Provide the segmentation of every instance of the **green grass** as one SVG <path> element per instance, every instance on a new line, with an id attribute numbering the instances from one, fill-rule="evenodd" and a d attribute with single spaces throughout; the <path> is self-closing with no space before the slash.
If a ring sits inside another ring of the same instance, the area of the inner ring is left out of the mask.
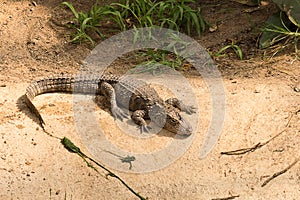
<path id="1" fill-rule="evenodd" d="M 273 33 L 277 35 L 271 39 L 270 44 L 274 45 L 275 44 L 279 42 L 283 42 L 282 43 L 276 46 L 273 46 L 273 53 L 272 57 L 276 55 L 278 53 L 285 49 L 291 45 L 293 45 L 296 56 L 298 57 L 299 52 L 298 45 L 300 37 L 300 28 L 298 27 L 293 31 L 291 30 L 282 22 L 283 27 L 272 24 L 267 27 L 266 26 L 263 30 L 263 32 Z"/>
<path id="2" fill-rule="evenodd" d="M 232 43 L 221 48 L 217 53 L 213 54 L 212 53 L 212 57 L 216 57 L 225 55 L 223 53 L 229 49 L 233 50 L 238 58 L 241 60 L 243 59 L 243 55 L 242 51 L 239 46 L 235 44 L 233 40 L 232 39 Z"/>
<path id="3" fill-rule="evenodd" d="M 96 44 L 91 36 L 91 33 L 96 32 L 99 36 L 104 37 L 104 35 L 101 30 L 101 24 L 104 20 L 111 19 L 121 32 L 128 29 L 135 29 L 134 41 L 133 42 L 149 40 L 149 37 L 155 40 L 151 34 L 151 30 L 148 32 L 141 32 L 138 28 L 166 28 L 178 31 L 182 31 L 189 35 L 194 34 L 200 36 L 208 24 L 201 15 L 201 8 L 194 9 L 193 6 L 198 6 L 194 0 L 168 0 L 164 1 L 152 0 L 122 0 L 118 3 L 112 3 L 106 6 L 101 6 L 96 2 L 88 12 L 77 11 L 71 3 L 67 2 L 61 3 L 67 7 L 73 12 L 75 23 L 71 28 L 75 28 L 76 32 L 72 37 L 71 42 L 76 42 L 80 43 L 88 41 L 93 45 Z M 161 65 L 169 66 L 174 69 L 178 69 L 182 66 L 184 59 L 180 56 L 178 56 L 179 46 L 187 47 L 187 44 L 180 40 L 176 34 L 170 33 L 172 34 L 168 37 L 172 39 L 166 48 L 166 50 L 153 50 L 149 49 L 140 56 L 149 58 L 146 62 L 143 63 L 143 69 L 139 66 L 133 70 L 137 73 L 141 73 L 146 71 L 150 71 L 154 74 L 157 73 L 161 73 Z"/>
<path id="4" fill-rule="evenodd" d="M 150 73 L 154 75 L 157 75 L 162 73 L 165 66 L 169 67 L 175 70 L 179 69 L 183 64 L 185 59 L 171 52 L 164 50 L 148 49 L 143 52 L 138 53 L 137 56 L 141 58 L 146 57 L 146 61 L 143 62 L 132 69 L 129 71 L 136 74 L 143 73 Z"/>
<path id="5" fill-rule="evenodd" d="M 160 46 L 164 49 L 153 49 L 149 48 L 139 52 L 136 55 L 139 60 L 147 60 L 134 67 L 131 71 L 131 73 L 145 73 L 149 72 L 154 75 L 162 73 L 165 66 L 169 67 L 175 70 L 180 69 L 186 63 L 186 59 L 192 56 L 187 50 L 189 49 L 190 43 L 183 40 L 179 36 L 176 32 L 168 31 L 164 33 L 164 37 L 166 37 L 166 39 L 159 40 L 155 40 L 155 38 L 151 38 L 151 29 L 148 31 L 140 33 L 138 29 L 136 33 L 139 37 L 149 37 L 142 40 L 141 38 L 142 42 L 147 41 L 147 39 L 151 42 L 155 41 L 158 42 L 158 46 Z"/>
<path id="6" fill-rule="evenodd" d="M 280 52 L 290 47 L 293 47 L 297 58 L 299 58 L 299 50 L 298 48 L 300 36 L 300 27 L 296 26 L 288 17 L 287 13 L 281 11 L 276 13 L 275 13 L 269 17 L 264 26 L 261 30 L 262 34 L 259 40 L 259 47 L 262 49 L 266 49 L 266 51 L 270 50 L 271 52 L 271 58 Z M 265 57 L 267 53 L 267 52 L 266 52 L 265 53 Z M 269 55 L 270 53 L 270 52 L 268 52 Z"/>
<path id="7" fill-rule="evenodd" d="M 94 45 L 94 41 L 91 37 L 89 33 L 89 32 L 93 31 L 97 33 L 100 37 L 104 37 L 104 35 L 99 31 L 100 24 L 105 17 L 106 15 L 106 7 L 97 5 L 97 1 L 88 12 L 80 12 L 76 11 L 76 10 L 71 3 L 67 2 L 63 2 L 62 5 L 64 5 L 68 7 L 72 12 L 74 16 L 75 24 L 70 26 L 76 30 L 76 34 L 72 38 L 71 42 L 79 42 L 79 43 L 83 42 L 88 41 L 93 45 Z"/>
<path id="8" fill-rule="evenodd" d="M 91 36 L 91 33 L 96 32 L 101 37 L 105 37 L 101 30 L 101 23 L 109 18 L 118 26 L 120 31 L 122 31 L 133 28 L 152 27 L 162 27 L 187 33 L 189 35 L 196 32 L 199 37 L 207 26 L 207 23 L 202 16 L 200 8 L 194 9 L 191 6 L 196 4 L 194 0 L 169 0 L 165 1 L 151 0 L 121 0 L 120 3 L 112 3 L 106 6 L 100 6 L 97 1 L 87 12 L 77 11 L 71 3 L 67 2 L 63 2 L 62 4 L 68 7 L 72 12 L 74 16 L 75 24 L 70 27 L 76 29 L 76 32 L 72 38 L 71 42 L 84 42 L 88 41 L 94 45 L 94 41 Z"/>
<path id="9" fill-rule="evenodd" d="M 169 0 L 165 1 L 145 0 L 144 1 L 140 0 L 132 1 L 128 0 L 124 0 L 119 3 L 112 3 L 110 6 L 110 12 L 115 22 L 119 25 L 121 30 L 125 30 L 130 28 L 153 27 L 161 27 L 168 28 L 173 30 L 185 32 L 190 35 L 194 29 L 199 37 L 204 30 L 207 24 L 201 14 L 201 8 L 193 9 L 190 5 L 195 4 L 195 0 Z"/>

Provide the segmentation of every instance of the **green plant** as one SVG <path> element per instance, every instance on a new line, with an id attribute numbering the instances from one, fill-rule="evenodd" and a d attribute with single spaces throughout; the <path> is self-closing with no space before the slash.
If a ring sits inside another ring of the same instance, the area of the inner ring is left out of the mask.
<path id="1" fill-rule="evenodd" d="M 135 29 L 145 27 L 162 27 L 172 29 L 178 31 L 186 31 L 186 33 L 191 34 L 194 29 L 199 36 L 205 29 L 207 23 L 202 17 L 200 8 L 194 9 L 190 6 L 196 2 L 193 0 L 169 0 L 165 1 L 153 0 L 123 0 L 119 3 L 112 3 L 107 6 L 99 6 L 97 1 L 88 12 L 78 12 L 70 2 L 63 2 L 62 4 L 68 7 L 73 12 L 75 23 L 70 27 L 76 29 L 76 34 L 72 37 L 72 42 L 79 42 L 88 41 L 93 44 L 95 44 L 91 36 L 93 32 L 97 33 L 100 37 L 104 37 L 104 36 L 99 29 L 104 19 L 111 18 L 119 27 L 123 31 L 130 28 L 134 28 Z M 135 39 L 140 36 L 136 33 Z"/>
<path id="2" fill-rule="evenodd" d="M 142 200 L 146 200 L 148 198 L 143 197 L 127 184 L 126 182 L 113 172 L 107 168 L 103 165 L 99 163 L 92 158 L 83 153 L 80 148 L 75 145 L 71 140 L 65 137 L 61 138 L 57 138 L 60 139 L 61 143 L 64 147 L 66 149 L 70 152 L 76 154 L 83 159 L 83 160 L 87 165 L 87 166 L 91 168 L 99 174 L 101 173 L 98 170 L 92 163 L 96 164 L 99 167 L 107 172 L 106 179 L 108 175 L 109 176 L 110 176 L 117 179 L 118 180 L 131 192 L 137 197 Z M 50 193 L 51 195 L 51 191 L 50 189 Z"/>
<path id="3" fill-rule="evenodd" d="M 185 64 L 185 60 L 192 56 L 192 53 L 187 50 L 191 43 L 182 40 L 177 33 L 170 31 L 165 32 L 163 40 L 156 40 L 156 38 L 151 36 L 151 28 L 148 31 L 140 33 L 138 29 L 137 31 L 139 36 L 146 37 L 141 39 L 144 43 L 147 39 L 151 43 L 155 42 L 159 46 L 163 49 L 152 49 L 150 48 L 138 53 L 137 52 L 137 57 L 147 59 L 143 62 L 131 70 L 132 73 L 141 73 L 150 72 L 155 75 L 156 74 L 160 74 L 166 66 L 176 70 L 180 68 Z"/>
<path id="4" fill-rule="evenodd" d="M 133 40 L 133 43 L 149 41 L 161 41 L 152 35 L 152 28 L 159 27 L 172 29 L 177 31 L 184 30 L 190 35 L 194 30 L 200 36 L 203 31 L 205 30 L 206 22 L 201 15 L 201 11 L 200 8 L 194 10 L 190 5 L 196 2 L 193 0 L 169 0 L 165 1 L 153 0 L 123 0 L 119 3 L 112 3 L 108 6 L 98 6 L 97 1 L 88 12 L 77 12 L 73 6 L 73 5 L 67 2 L 63 2 L 72 12 L 74 14 L 76 22 L 73 27 L 77 30 L 77 34 L 73 37 L 72 42 L 77 42 L 88 41 L 94 44 L 94 42 L 90 35 L 90 31 L 95 31 L 98 35 L 103 36 L 99 31 L 100 23 L 109 16 L 119 27 L 121 31 L 130 28 L 134 28 L 135 32 Z M 184 59 L 191 55 L 186 55 L 184 51 L 187 48 L 188 44 L 180 39 L 179 36 L 171 32 L 167 36 L 169 43 L 165 45 L 167 49 L 161 50 L 154 50 L 149 49 L 139 56 L 147 57 L 147 61 L 143 62 L 144 69 L 137 67 L 133 71 L 140 73 L 145 71 L 151 71 L 154 73 L 160 73 L 161 65 L 169 66 L 174 69 L 178 69 L 183 63 Z M 140 29 L 145 27 L 151 29 Z"/>
<path id="5" fill-rule="evenodd" d="M 127 26 L 137 26 L 135 25 L 136 23 L 138 27 L 149 27 L 153 25 L 154 18 L 154 14 L 155 14 L 154 10 L 158 4 L 153 2 L 150 0 L 138 0 L 136 1 L 124 0 L 120 2 L 122 3 L 112 3 L 111 6 L 115 6 L 117 8 L 116 11 L 120 13 L 120 18 L 115 21 L 121 20 L 125 22 L 124 24 L 127 24 Z"/>
<path id="6" fill-rule="evenodd" d="M 162 73 L 163 70 L 166 66 L 176 70 L 177 69 L 179 69 L 182 65 L 184 61 L 185 60 L 181 57 L 171 52 L 164 50 L 150 49 L 146 49 L 145 51 L 138 54 L 138 56 L 142 57 L 146 57 L 146 61 L 143 62 L 131 70 L 131 73 L 143 73 L 150 72 L 154 75 Z"/>
<path id="7" fill-rule="evenodd" d="M 262 28 L 263 33 L 261 37 L 259 42 L 260 48 L 267 48 L 271 46 L 272 46 L 276 47 L 272 50 L 274 51 L 273 56 L 277 54 L 277 53 L 291 45 L 294 45 L 294 48 L 297 55 L 298 51 L 298 46 L 297 48 L 299 37 L 300 39 L 299 27 L 293 26 L 293 24 L 288 19 L 286 15 L 282 12 L 281 11 L 278 18 L 276 15 L 271 16 L 268 20 L 268 25 L 267 23 L 263 29 Z M 280 42 L 282 41 L 282 44 L 275 46 L 274 45 Z"/>
<path id="8" fill-rule="evenodd" d="M 299 29 L 300 31 L 300 6 L 299 1 L 289 0 L 273 0 L 277 5 L 281 11 L 274 14 L 269 17 L 264 26 L 261 30 L 262 30 L 262 34 L 259 40 L 259 47 L 262 49 L 271 47 L 280 42 L 282 42 L 282 44 L 275 48 L 273 55 L 277 54 L 280 51 L 291 45 L 294 45 L 295 52 L 298 54 L 298 43 L 300 36 Z"/>
<path id="9" fill-rule="evenodd" d="M 241 61 L 243 59 L 243 55 L 242 51 L 239 46 L 235 44 L 233 40 L 232 40 L 231 44 L 225 46 L 220 49 L 217 53 L 213 54 L 212 53 L 212 57 L 216 57 L 224 55 L 223 52 L 227 50 L 228 49 L 232 49 Z"/>
<path id="10" fill-rule="evenodd" d="M 206 22 L 202 17 L 200 7 L 196 10 L 189 6 L 188 4 L 192 4 L 196 2 L 193 0 L 169 0 L 165 1 L 147 0 L 140 0 L 132 1 L 128 0 L 124 0 L 119 3 L 112 3 L 110 9 L 110 13 L 119 26 L 121 30 L 124 30 L 132 27 L 136 28 L 147 27 L 163 27 L 179 31 L 185 30 L 190 35 L 194 27 L 199 37 L 204 30 L 205 30 Z"/>
<path id="11" fill-rule="evenodd" d="M 192 28 L 196 28 L 195 29 L 199 36 L 201 35 L 201 32 L 205 31 L 206 22 L 202 16 L 201 14 L 201 10 L 198 6 L 198 9 L 196 10 L 186 4 L 196 3 L 195 2 L 194 0 L 180 0 L 182 1 L 174 0 L 168 0 L 163 3 L 164 10 L 163 8 L 160 14 L 163 16 L 163 13 L 167 13 L 166 16 L 161 18 L 160 20 L 168 25 L 168 28 L 178 30 L 179 27 L 185 27 L 187 32 L 190 36 Z"/>
<path id="12" fill-rule="evenodd" d="M 67 2 L 63 2 L 62 5 L 64 5 L 68 7 L 72 12 L 75 17 L 74 20 L 77 22 L 71 27 L 76 29 L 77 33 L 76 33 L 71 41 L 73 42 L 77 42 L 88 41 L 94 45 L 94 41 L 90 36 L 88 32 L 93 31 L 97 33 L 100 37 L 104 37 L 104 35 L 99 31 L 100 23 L 103 19 L 106 14 L 107 8 L 103 6 L 99 6 L 96 2 L 88 12 L 77 12 L 76 10 L 71 3 Z"/>

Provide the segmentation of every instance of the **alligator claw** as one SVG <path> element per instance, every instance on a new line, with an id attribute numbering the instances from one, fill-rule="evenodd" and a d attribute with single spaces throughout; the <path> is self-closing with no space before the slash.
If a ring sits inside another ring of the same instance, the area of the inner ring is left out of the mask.
<path id="1" fill-rule="evenodd" d="M 191 114 L 196 113 L 196 109 L 198 109 L 194 106 L 185 106 L 183 110 L 185 112 L 188 114 Z"/>
<path id="2" fill-rule="evenodd" d="M 150 133 L 150 129 L 152 129 L 150 126 L 146 125 L 140 125 L 142 126 L 138 126 L 138 130 L 139 129 L 141 134 L 144 133 Z"/>
<path id="3" fill-rule="evenodd" d="M 117 118 L 121 120 L 122 122 L 124 118 L 127 119 L 129 118 L 129 115 L 123 110 L 118 107 L 117 107 L 113 109 L 112 108 L 112 113 L 115 119 L 117 119 Z"/>
<path id="4" fill-rule="evenodd" d="M 188 113 L 186 114 L 191 114 L 196 113 L 196 109 L 198 109 L 194 106 L 190 106 L 185 104 L 180 100 L 179 100 L 176 98 L 171 98 L 167 100 L 166 99 L 166 103 L 175 107 L 176 108 L 177 108 L 181 111 Z"/>

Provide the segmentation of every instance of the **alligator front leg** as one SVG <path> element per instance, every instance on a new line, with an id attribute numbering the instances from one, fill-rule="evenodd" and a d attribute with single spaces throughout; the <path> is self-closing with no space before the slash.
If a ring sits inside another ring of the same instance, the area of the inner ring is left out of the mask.
<path id="1" fill-rule="evenodd" d="M 171 98 L 167 100 L 164 102 L 175 107 L 176 108 L 177 108 L 181 111 L 188 113 L 186 114 L 191 114 L 196 113 L 196 107 L 192 106 L 186 105 L 180 100 L 176 98 Z"/>
<path id="2" fill-rule="evenodd" d="M 111 108 L 111 110 L 112 114 L 115 119 L 118 118 L 123 121 L 123 118 L 128 118 L 128 114 L 125 112 L 120 108 L 119 108 L 117 104 L 115 90 L 112 85 L 106 82 L 102 82 L 100 86 L 101 93 L 105 96 L 105 98 L 109 100 Z"/>
<path id="3" fill-rule="evenodd" d="M 137 110 L 133 112 L 131 117 L 134 122 L 138 125 L 140 126 L 141 133 L 142 132 L 150 132 L 151 127 L 147 125 L 147 124 L 144 118 L 146 114 L 146 111 L 142 110 Z"/>

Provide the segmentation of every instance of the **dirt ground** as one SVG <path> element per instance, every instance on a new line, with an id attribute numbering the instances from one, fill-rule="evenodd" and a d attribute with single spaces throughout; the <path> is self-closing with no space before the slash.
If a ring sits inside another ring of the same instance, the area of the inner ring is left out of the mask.
<path id="1" fill-rule="evenodd" d="M 192 86 L 200 109 L 198 129 L 191 145 L 185 153 L 173 163 L 158 171 L 138 174 L 115 171 L 118 175 L 143 196 L 152 199 L 220 199 L 224 198 L 249 199 L 298 199 L 300 195 L 300 166 L 298 162 L 284 173 L 270 181 L 266 186 L 262 187 L 263 183 L 275 173 L 285 169 L 300 157 L 299 147 L 300 143 L 300 93 L 296 91 L 300 84 L 300 65 L 291 48 L 270 58 L 271 50 L 266 53 L 256 48 L 258 28 L 275 9 L 274 5 L 268 4 L 250 12 L 249 7 L 230 1 L 201 1 L 204 17 L 211 23 L 217 25 L 217 30 L 213 32 L 206 31 L 198 42 L 213 53 L 233 40 L 243 49 L 245 59 L 241 61 L 230 51 L 226 57 L 216 57 L 216 63 L 222 74 L 226 98 L 226 114 L 222 133 L 214 149 L 203 159 L 199 159 L 198 154 L 211 120 L 211 98 L 207 87 L 201 76 L 195 75 L 192 69 L 181 70 Z M 61 0 L 41 1 L 16 1 L 0 0 L 0 137 L 0 199 L 132 199 L 137 198 L 117 180 L 111 177 L 105 178 L 105 171 L 99 169 L 100 175 L 87 165 L 80 157 L 67 151 L 58 139 L 49 136 L 33 121 L 27 108 L 21 98 L 30 82 L 38 78 L 58 74 L 76 73 L 92 48 L 89 44 L 70 44 L 68 35 L 73 31 L 64 26 L 72 17 L 70 11 L 60 6 Z M 46 129 L 57 136 L 69 138 L 85 152 L 89 154 L 75 126 L 72 105 L 72 95 L 64 94 L 46 94 L 37 97 L 34 102 L 47 123 Z M 125 148 L 128 143 L 119 138 L 122 134 L 107 111 L 97 107 L 97 113 L 101 126 L 108 130 L 108 137 Z M 124 57 L 115 62 L 111 67 L 113 73 L 124 73 L 129 69 L 134 61 Z M 252 147 L 259 143 L 263 144 L 268 141 L 263 147 L 242 155 L 221 155 L 222 152 Z M 159 146 L 173 139 L 172 137 L 156 137 L 154 143 Z M 83 1 L 71 1 L 75 7 L 88 8 L 90 5 Z"/>

